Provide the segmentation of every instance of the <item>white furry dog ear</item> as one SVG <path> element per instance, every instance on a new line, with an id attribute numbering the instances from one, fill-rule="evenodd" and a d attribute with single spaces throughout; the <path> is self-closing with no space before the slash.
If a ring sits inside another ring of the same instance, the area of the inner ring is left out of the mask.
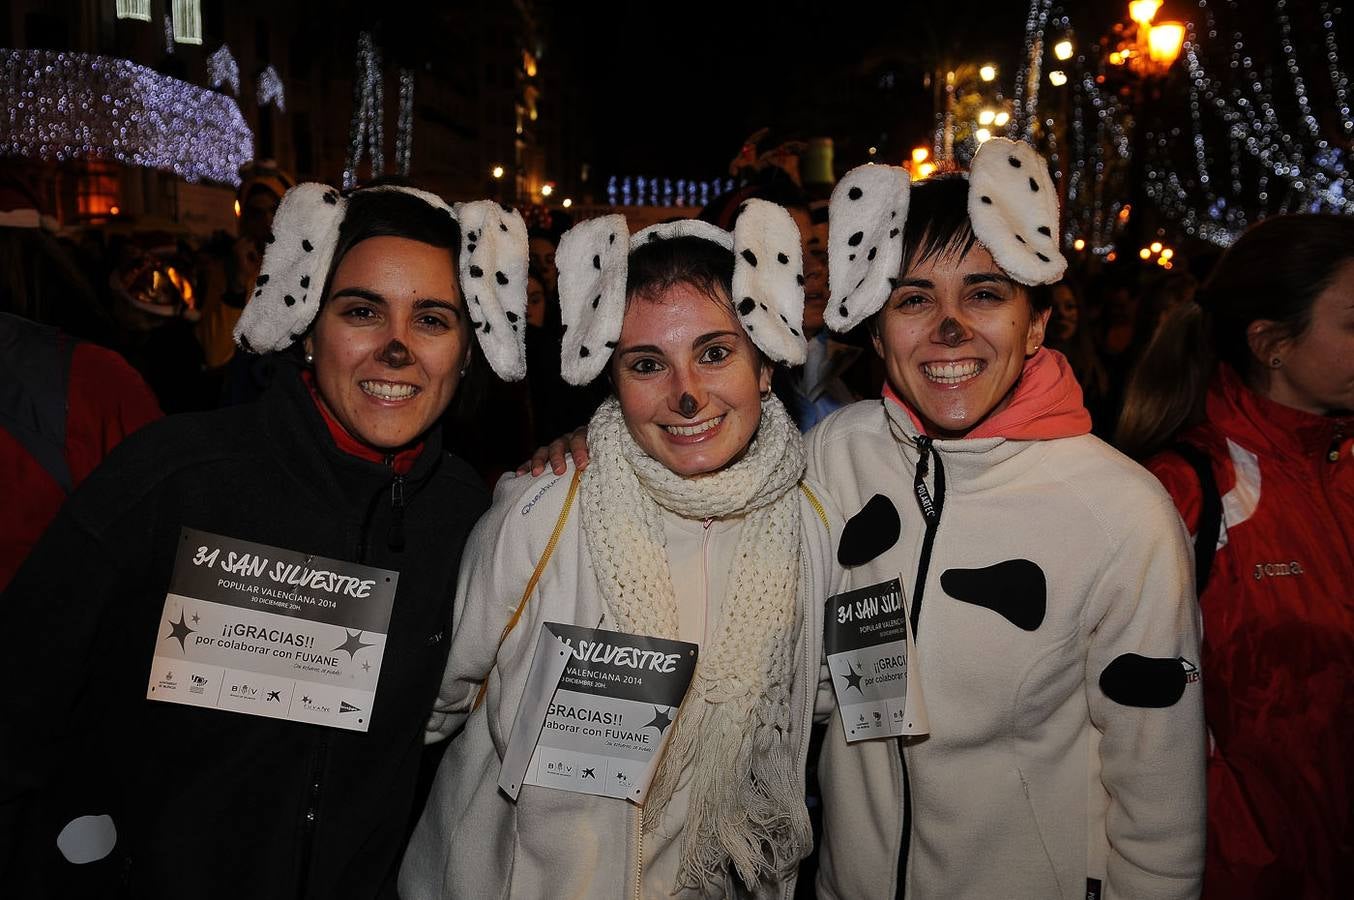
<path id="1" fill-rule="evenodd" d="M 1018 282 L 1028 285 L 1049 284 L 1061 278 L 1067 265 L 1059 245 L 1059 210 L 1057 193 L 1044 161 L 1030 144 L 994 137 L 982 145 L 974 157 L 969 177 L 968 210 L 974 234 L 1004 271 Z"/>
<path id="2" fill-rule="evenodd" d="M 498 376 L 505 381 L 518 381 L 526 375 L 525 339 L 525 315 L 527 300 L 528 238 L 526 226 L 520 214 L 511 208 L 489 200 L 456 204 L 455 214 L 460 223 L 462 235 L 459 271 L 462 292 L 472 327 L 488 362 Z"/>
<path id="3" fill-rule="evenodd" d="M 614 214 L 584 221 L 565 232 L 557 248 L 558 290 L 564 329 L 561 356 L 561 376 L 573 385 L 586 385 L 596 378 L 604 369 L 619 338 L 624 314 L 630 235 L 624 215 Z"/>
<path id="4" fill-rule="evenodd" d="M 732 283 L 733 301 L 741 322 L 755 344 L 772 360 L 800 366 L 806 359 L 807 345 L 802 333 L 804 282 L 800 232 L 789 212 L 780 205 L 752 198 L 744 204 L 736 219 L 733 234 L 735 261 Z"/>
<path id="5" fill-rule="evenodd" d="M 347 202 L 334 188 L 318 183 L 303 183 L 288 190 L 277 210 L 253 293 L 234 329 L 235 340 L 244 350 L 260 353 L 283 350 L 303 336 L 315 318 L 338 239 L 339 229 L 346 212 Z"/>
<path id="6" fill-rule="evenodd" d="M 829 263 L 830 299 L 825 312 L 825 322 L 834 331 L 845 332 L 879 310 L 888 298 L 902 263 L 903 233 L 910 197 L 910 176 L 899 167 L 864 165 L 849 171 L 832 191 L 829 207 Z"/>

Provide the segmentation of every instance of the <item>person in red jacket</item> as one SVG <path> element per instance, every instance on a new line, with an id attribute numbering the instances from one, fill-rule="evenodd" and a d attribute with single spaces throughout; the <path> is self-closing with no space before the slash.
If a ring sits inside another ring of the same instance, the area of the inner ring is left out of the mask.
<path id="1" fill-rule="evenodd" d="M 1354 879 L 1354 534 L 1354 217 L 1295 215 L 1268 219 L 1245 233 L 1223 257 L 1193 306 L 1175 312 L 1146 353 L 1128 395 L 1118 435 L 1121 448 L 1143 459 L 1171 493 L 1195 540 L 1204 631 L 1202 675 L 1210 736 L 1208 840 L 1204 898 L 1327 898 L 1347 894 Z M 1154 457 L 1177 433 L 1180 443 Z"/>

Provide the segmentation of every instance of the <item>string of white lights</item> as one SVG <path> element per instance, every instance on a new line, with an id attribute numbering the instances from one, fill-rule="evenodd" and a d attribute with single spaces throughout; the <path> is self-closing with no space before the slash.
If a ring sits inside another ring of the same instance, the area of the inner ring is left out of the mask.
<path id="1" fill-rule="evenodd" d="M 399 85 L 399 105 L 397 121 L 396 148 L 396 164 L 399 174 L 407 176 L 410 172 L 412 152 L 414 73 L 412 69 L 404 68 L 400 70 Z"/>
<path id="2" fill-rule="evenodd" d="M 1325 45 L 1326 45 L 1328 70 L 1337 101 L 1337 105 L 1343 130 L 1346 135 L 1354 134 L 1354 120 L 1351 116 L 1351 107 L 1348 91 L 1349 80 L 1347 74 L 1340 65 L 1338 43 L 1336 37 L 1336 26 L 1334 15 L 1328 2 L 1321 2 L 1320 8 Z"/>
<path id="3" fill-rule="evenodd" d="M 379 177 L 384 171 L 383 92 L 383 76 L 380 57 L 370 33 L 365 31 L 360 34 L 354 76 L 354 109 L 347 157 L 343 175 L 343 186 L 345 190 L 354 188 L 357 183 L 357 172 L 365 149 L 369 152 L 371 163 L 371 178 Z"/>
<path id="4" fill-rule="evenodd" d="M 210 83 L 213 88 L 219 88 L 224 84 L 230 85 L 232 92 L 238 97 L 240 90 L 240 80 L 238 63 L 231 53 L 227 45 L 223 44 L 208 57 L 207 63 Z"/>

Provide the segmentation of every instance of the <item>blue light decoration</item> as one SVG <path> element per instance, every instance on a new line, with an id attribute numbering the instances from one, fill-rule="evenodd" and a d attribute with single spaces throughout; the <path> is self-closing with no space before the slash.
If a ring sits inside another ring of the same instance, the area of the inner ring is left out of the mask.
<path id="1" fill-rule="evenodd" d="M 232 97 L 173 78 L 128 60 L 82 53 L 33 49 L 0 51 L 0 93 L 5 97 L 6 109 L 0 120 L 0 155 L 56 162 L 80 159 L 101 159 L 170 172 L 190 182 L 209 181 L 238 186 L 238 168 L 253 157 L 253 135 Z"/>
<path id="2" fill-rule="evenodd" d="M 257 87 L 257 99 L 259 107 L 264 107 L 270 104 L 275 105 L 279 112 L 285 113 L 285 98 L 283 82 L 273 65 L 268 65 L 259 76 Z"/>
<path id="3" fill-rule="evenodd" d="M 639 176 L 613 176 L 609 177 L 606 190 L 609 204 L 613 206 L 655 206 L 664 207 L 685 206 L 698 207 L 706 205 L 711 198 L 732 190 L 737 186 L 733 178 L 707 180 L 679 179 Z"/>
<path id="4" fill-rule="evenodd" d="M 234 94 L 238 97 L 240 90 L 240 80 L 238 64 L 226 44 L 222 44 L 207 60 L 209 79 L 213 88 L 220 88 L 224 84 L 228 84 Z"/>
<path id="5" fill-rule="evenodd" d="M 341 184 L 346 191 L 357 185 L 357 172 L 365 148 L 369 152 L 371 163 L 371 178 L 379 177 L 384 172 L 383 89 L 383 76 L 380 55 L 369 32 L 362 32 L 359 38 L 354 80 L 354 108 L 347 156 Z"/>

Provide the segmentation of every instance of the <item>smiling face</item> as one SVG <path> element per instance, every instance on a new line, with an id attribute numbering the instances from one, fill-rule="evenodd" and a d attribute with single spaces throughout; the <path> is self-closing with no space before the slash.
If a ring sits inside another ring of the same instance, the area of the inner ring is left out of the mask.
<path id="1" fill-rule="evenodd" d="M 1028 291 L 1004 274 L 986 249 L 977 243 L 964 256 L 948 251 L 913 263 L 877 317 L 874 344 L 884 361 L 890 385 L 922 419 L 928 433 L 935 437 L 959 438 L 1007 403 L 1026 360 L 1042 343 L 1049 311 L 1033 312 Z"/>
<path id="2" fill-rule="evenodd" d="M 689 477 L 717 471 L 737 460 L 748 447 L 760 423 L 761 393 L 769 389 L 772 373 L 735 317 L 729 298 L 720 289 L 717 301 L 689 283 L 678 283 L 651 297 L 635 297 L 627 304 L 617 349 L 611 363 L 615 389 L 628 430 L 644 452 L 678 475 Z"/>
<path id="3" fill-rule="evenodd" d="M 469 347 L 470 333 L 450 251 L 407 238 L 383 236 L 360 241 L 343 257 L 333 275 L 328 296 L 304 345 L 313 358 L 317 391 L 326 408 L 351 436 L 378 451 L 392 451 L 417 441 L 446 410 L 455 393 Z"/>

